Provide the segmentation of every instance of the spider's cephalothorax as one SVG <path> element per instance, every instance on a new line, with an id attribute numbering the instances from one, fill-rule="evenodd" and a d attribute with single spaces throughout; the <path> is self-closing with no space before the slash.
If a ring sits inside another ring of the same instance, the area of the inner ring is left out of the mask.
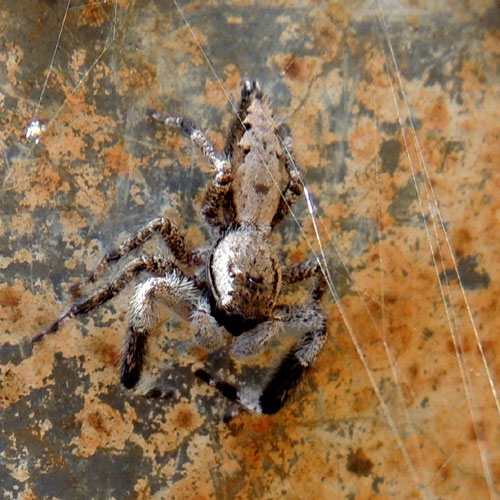
<path id="1" fill-rule="evenodd" d="M 219 310 L 230 316 L 236 315 L 249 320 L 261 321 L 265 319 L 269 319 L 281 289 L 281 266 L 268 241 L 266 232 L 258 227 L 252 225 L 244 224 L 230 231 L 215 245 L 209 261 L 207 272 L 211 290 Z"/>
<path id="2" fill-rule="evenodd" d="M 140 378 L 147 337 L 159 321 L 154 312 L 154 304 L 160 300 L 193 324 L 197 343 L 208 350 L 222 346 L 224 330 L 236 337 L 231 352 L 237 358 L 246 358 L 260 353 L 279 334 L 293 334 L 298 338 L 260 388 L 246 387 L 238 389 L 228 383 L 214 380 L 205 370 L 196 370 L 196 375 L 219 390 L 227 397 L 238 403 L 238 407 L 228 415 L 233 416 L 243 409 L 267 414 L 277 412 L 314 362 L 324 345 L 326 334 L 325 317 L 318 304 L 324 291 L 325 283 L 319 264 L 310 261 L 283 268 L 271 242 L 271 234 L 276 225 L 288 214 L 291 206 L 303 192 L 299 170 L 293 157 L 290 132 L 284 124 L 277 125 L 256 81 L 245 80 L 242 87 L 240 108 L 231 126 L 224 153 L 219 153 L 199 128 L 184 117 L 162 116 L 156 112 L 149 113 L 153 120 L 181 129 L 201 150 L 216 172 L 207 189 L 202 209 L 203 218 L 211 230 L 214 242 L 210 250 L 188 250 L 182 236 L 167 218 L 156 218 L 117 249 L 107 254 L 88 278 L 80 283 L 78 290 L 91 283 L 113 262 L 140 246 L 157 233 L 163 238 L 173 257 L 168 259 L 160 255 L 142 255 L 132 260 L 112 282 L 82 300 L 78 300 L 51 325 L 33 338 L 38 340 L 55 331 L 67 319 L 91 310 L 118 294 L 139 272 L 146 271 L 150 276 L 137 287 L 130 309 L 130 320 L 122 351 L 121 381 L 128 388 L 135 386 Z M 315 281 L 309 303 L 305 305 L 279 305 L 282 284 L 289 285 L 314 276 Z"/>

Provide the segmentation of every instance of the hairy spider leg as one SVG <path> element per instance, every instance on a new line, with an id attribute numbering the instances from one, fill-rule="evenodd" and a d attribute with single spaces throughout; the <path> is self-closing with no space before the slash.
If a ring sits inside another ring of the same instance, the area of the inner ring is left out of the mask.
<path id="1" fill-rule="evenodd" d="M 312 297 L 312 304 L 301 306 L 278 306 L 273 313 L 273 318 L 275 325 L 278 321 L 283 331 L 293 331 L 301 333 L 299 340 L 293 345 L 272 373 L 266 385 L 260 389 L 245 387 L 240 390 L 224 381 L 218 381 L 203 369 L 196 370 L 195 375 L 218 390 L 225 396 L 233 401 L 238 402 L 240 406 L 226 415 L 223 420 L 227 421 L 245 410 L 266 414 L 273 414 L 278 412 L 289 398 L 306 374 L 310 370 L 324 346 L 327 336 L 326 319 L 318 304 L 325 290 L 325 279 L 318 264 L 311 261 L 292 267 L 287 279 L 292 282 L 307 278 L 317 276 Z"/>
<path id="2" fill-rule="evenodd" d="M 281 140 L 281 143 L 285 167 L 290 176 L 288 184 L 282 194 L 278 208 L 271 223 L 273 228 L 283 220 L 289 212 L 293 205 L 302 194 L 304 190 L 301 178 L 301 171 L 295 159 L 292 148 L 292 139 L 290 129 L 286 124 L 281 123 L 276 133 Z"/>
<path id="3" fill-rule="evenodd" d="M 238 337 L 234 341 L 231 351 L 234 357 L 238 359 L 242 359 L 252 357 L 258 355 L 266 348 L 272 340 L 281 334 L 287 334 L 280 321 L 275 321 L 275 317 L 279 317 L 282 306 L 277 306 L 274 311 L 272 319 L 260 323 L 253 328 L 244 332 Z M 313 302 L 319 302 L 324 293 L 326 284 L 319 262 L 311 260 L 289 267 L 282 268 L 282 280 L 283 284 L 290 285 L 311 278 L 316 278 L 312 294 L 311 294 Z"/>
<path id="4" fill-rule="evenodd" d="M 125 287 L 136 275 L 142 271 L 146 271 L 155 275 L 162 275 L 167 272 L 171 272 L 177 267 L 172 262 L 166 260 L 160 256 L 156 255 L 154 256 L 143 256 L 132 260 L 114 280 L 105 287 L 97 290 L 83 301 L 73 303 L 68 310 L 60 315 L 49 327 L 35 335 L 32 339 L 33 342 L 37 342 L 47 335 L 55 332 L 69 319 L 88 312 L 96 308 L 121 292 Z"/>
<path id="5" fill-rule="evenodd" d="M 308 306 L 283 306 L 279 320 L 285 328 L 305 330 L 301 337 L 292 347 L 280 362 L 263 388 L 257 389 L 250 387 L 244 387 L 239 390 L 229 383 L 217 380 L 203 369 L 196 370 L 195 375 L 218 390 L 225 396 L 231 400 L 239 403 L 240 407 L 226 416 L 226 421 L 244 410 L 265 414 L 273 414 L 279 411 L 311 368 L 325 344 L 327 332 L 325 316 L 315 304 Z"/>
<path id="6" fill-rule="evenodd" d="M 300 321 L 314 325 L 312 330 L 308 331 L 291 349 L 282 360 L 268 382 L 259 398 L 259 405 L 263 413 L 270 414 L 278 412 L 312 366 L 323 348 L 326 340 L 326 321 L 324 316 L 317 308 L 303 308 L 300 314 L 291 314 L 295 317 L 290 321 Z"/>
<path id="7" fill-rule="evenodd" d="M 194 280 L 183 275 L 178 269 L 161 277 L 152 277 L 139 285 L 131 302 L 131 310 L 128 330 L 123 344 L 121 366 L 121 382 L 126 388 L 133 388 L 139 380 L 143 364 L 146 342 L 149 334 L 159 321 L 154 309 L 155 304 L 160 301 L 194 324 L 196 329 L 195 340 L 206 347 L 219 347 L 222 342 L 222 333 L 215 320 L 210 313 L 210 306 L 208 300 L 196 286 Z"/>
<path id="8" fill-rule="evenodd" d="M 282 270 L 282 280 L 283 284 L 289 285 L 300 281 L 314 277 L 316 278 L 312 293 L 311 295 L 314 302 L 319 302 L 323 296 L 327 286 L 322 266 L 319 260 L 309 260 Z"/>
<path id="9" fill-rule="evenodd" d="M 106 254 L 97 266 L 88 277 L 82 280 L 71 288 L 71 293 L 75 296 L 80 295 L 82 288 L 88 284 L 95 282 L 99 275 L 106 270 L 110 263 L 118 260 L 143 244 L 150 239 L 156 234 L 160 235 L 175 258 L 180 262 L 187 265 L 201 265 L 201 260 L 196 252 L 190 252 L 187 248 L 184 238 L 172 224 L 168 218 L 158 217 L 151 221 L 137 232 L 137 234 L 127 239 L 116 249 Z"/>
<path id="10" fill-rule="evenodd" d="M 282 272 L 282 283 L 288 285 L 314 277 L 320 278 L 323 276 L 322 271 L 320 264 L 317 260 L 308 260 L 292 266 L 283 267 Z"/>
<path id="11" fill-rule="evenodd" d="M 192 121 L 184 117 L 167 115 L 163 116 L 158 112 L 154 111 L 149 111 L 151 118 L 168 126 L 180 128 L 201 151 L 209 163 L 215 170 L 215 174 L 206 192 L 204 202 L 202 208 L 202 215 L 207 223 L 214 228 L 220 231 L 224 228 L 224 222 L 221 220 L 219 207 L 230 189 L 232 181 L 232 168 L 230 162 L 222 155 L 217 151 L 215 147 L 199 127 L 195 125 Z"/>

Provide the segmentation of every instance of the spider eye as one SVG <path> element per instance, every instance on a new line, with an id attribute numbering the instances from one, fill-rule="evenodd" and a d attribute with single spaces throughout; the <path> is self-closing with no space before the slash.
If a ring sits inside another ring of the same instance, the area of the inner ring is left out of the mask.
<path id="1" fill-rule="evenodd" d="M 236 275 L 234 271 L 230 271 L 228 274 L 230 278 L 234 278 Z"/>
<path id="2" fill-rule="evenodd" d="M 247 275 L 247 279 L 253 284 L 262 284 L 263 282 L 263 278 L 261 277 L 253 277 L 249 275 Z"/>

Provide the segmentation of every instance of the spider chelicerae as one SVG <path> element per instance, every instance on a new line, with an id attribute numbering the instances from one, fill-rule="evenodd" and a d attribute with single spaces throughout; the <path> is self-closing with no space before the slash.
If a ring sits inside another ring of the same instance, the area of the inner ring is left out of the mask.
<path id="1" fill-rule="evenodd" d="M 160 235 L 170 251 L 171 257 L 144 254 L 131 260 L 113 280 L 84 299 L 78 299 L 47 328 L 32 339 L 37 341 L 54 332 L 68 319 L 89 312 L 118 294 L 141 271 L 150 276 L 138 286 L 131 302 L 129 324 L 123 345 L 121 363 L 121 383 L 128 388 L 134 387 L 140 379 L 148 335 L 159 322 L 155 309 L 156 302 L 162 302 L 193 324 L 195 341 L 202 347 L 211 350 L 221 347 L 225 331 L 236 337 L 230 352 L 236 359 L 243 359 L 260 354 L 278 335 L 295 335 L 295 342 L 271 371 L 261 387 L 244 386 L 239 389 L 229 383 L 215 379 L 203 369 L 196 370 L 195 374 L 238 404 L 225 416 L 228 420 L 244 410 L 273 415 L 279 410 L 313 364 L 324 345 L 326 337 L 326 320 L 318 304 L 326 287 L 319 262 L 307 261 L 293 266 L 283 267 L 271 242 L 272 231 L 286 215 L 303 190 L 299 170 L 293 157 L 290 131 L 285 124 L 277 125 L 269 105 L 256 81 L 245 80 L 242 86 L 239 110 L 232 123 L 223 154 L 219 153 L 200 129 L 187 118 L 150 113 L 152 119 L 165 125 L 181 129 L 201 151 L 215 172 L 206 192 L 201 213 L 213 239 L 211 248 L 190 250 L 183 237 L 166 217 L 156 218 L 114 250 L 104 256 L 95 270 L 75 287 L 74 293 L 78 296 L 84 286 L 93 282 L 109 265 L 141 246 L 156 234 Z M 284 305 L 279 303 L 281 287 L 314 277 L 314 283 L 310 299 L 306 305 Z"/>

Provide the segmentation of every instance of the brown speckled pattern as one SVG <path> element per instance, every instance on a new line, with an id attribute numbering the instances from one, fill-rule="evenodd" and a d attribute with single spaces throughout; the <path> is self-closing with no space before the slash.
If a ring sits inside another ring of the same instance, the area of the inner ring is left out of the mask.
<path id="1" fill-rule="evenodd" d="M 208 355 L 188 346 L 189 328 L 171 317 L 152 339 L 146 370 L 148 378 L 159 378 L 168 398 L 156 399 L 133 394 L 120 387 L 117 362 L 131 289 L 96 312 L 69 322 L 58 332 L 33 347 L 29 338 L 49 323 L 68 302 L 68 284 L 86 275 L 104 254 L 155 216 L 167 216 L 185 231 L 187 242 L 196 247 L 208 240 L 198 215 L 209 168 L 188 140 L 147 122 L 146 109 L 161 107 L 171 113 L 190 115 L 220 148 L 233 111 L 174 2 L 118 0 L 72 2 L 38 116 L 48 124 L 39 146 L 24 141 L 25 127 L 34 115 L 67 4 L 63 1 L 22 0 L 1 2 L 0 25 L 0 497 L 7 499 L 330 499 L 421 498 L 486 499 L 500 493 L 500 416 L 491 390 L 500 391 L 499 305 L 500 211 L 500 9 L 498 2 L 482 0 L 349 2 L 289 1 L 177 1 L 232 99 L 237 100 L 242 77 L 258 77 L 277 114 L 291 126 L 296 156 L 318 209 L 320 238 L 341 300 L 325 299 L 330 336 L 313 374 L 297 399 L 273 417 L 240 416 L 227 427 L 219 419 L 231 404 L 193 378 L 191 365 L 204 361 L 214 373 L 255 381 L 251 368 L 234 363 L 224 351 Z M 290 265 L 308 258 L 315 230 L 302 199 L 294 210 L 305 234 L 301 234 L 291 217 L 281 225 L 278 240 Z M 381 7 L 400 72 L 395 73 L 377 7 Z M 292 292 L 290 301 L 302 300 L 308 293 Z M 403 84 L 411 119 L 398 87 Z M 438 204 L 428 194 L 431 181 Z"/>

